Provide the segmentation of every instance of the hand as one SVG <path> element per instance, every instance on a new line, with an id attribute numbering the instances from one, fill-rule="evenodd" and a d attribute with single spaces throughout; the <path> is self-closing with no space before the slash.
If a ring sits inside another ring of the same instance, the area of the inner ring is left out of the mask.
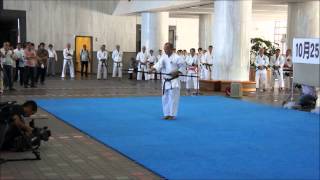
<path id="1" fill-rule="evenodd" d="M 148 72 L 151 73 L 157 72 L 156 71 L 156 69 L 152 67 L 151 67 Z"/>
<path id="2" fill-rule="evenodd" d="M 171 73 L 170 73 L 172 77 L 172 78 L 176 78 L 179 77 L 180 72 L 179 71 L 175 71 Z"/>
<path id="3" fill-rule="evenodd" d="M 26 126 L 25 131 L 25 132 L 27 136 L 31 136 L 32 134 L 33 128 L 29 127 L 31 126 Z"/>

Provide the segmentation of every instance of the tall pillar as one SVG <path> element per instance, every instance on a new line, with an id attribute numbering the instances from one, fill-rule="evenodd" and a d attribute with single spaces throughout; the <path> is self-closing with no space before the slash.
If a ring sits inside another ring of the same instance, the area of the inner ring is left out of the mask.
<path id="1" fill-rule="evenodd" d="M 307 2 L 291 3 L 288 4 L 288 11 L 287 34 L 287 42 L 288 48 L 292 49 L 293 43 L 293 38 L 320 38 L 319 27 L 319 9 L 320 4 L 319 1 L 305 1 Z M 294 82 L 314 86 L 316 87 L 318 97 L 320 97 L 319 78 L 320 65 L 310 64 L 296 64 L 293 66 L 294 78 Z M 320 112 L 320 98 L 317 99 L 316 107 L 313 111 L 319 114 Z"/>
<path id="2" fill-rule="evenodd" d="M 213 35 L 214 49 L 213 53 L 214 55 L 212 79 L 219 80 L 249 81 L 250 57 L 250 35 L 251 27 L 252 5 L 252 0 L 240 1 L 236 1 L 222 0 L 220 1 L 215 1 L 214 8 Z"/>
<path id="3" fill-rule="evenodd" d="M 304 2 L 294 3 L 289 3 L 288 6 L 288 10 L 287 31 L 287 47 L 291 49 L 292 49 L 293 38 L 297 37 L 298 38 L 319 38 L 319 1 L 308 1 Z"/>
<path id="4" fill-rule="evenodd" d="M 146 46 L 147 50 L 153 49 L 155 53 L 157 53 L 159 49 L 163 49 L 163 47 L 164 43 L 168 42 L 169 21 L 169 13 L 167 12 L 145 12 L 141 14 L 141 46 Z"/>
<path id="5" fill-rule="evenodd" d="M 199 16 L 199 47 L 205 49 L 210 45 L 212 45 L 212 20 L 213 22 L 212 14 L 204 14 Z"/>

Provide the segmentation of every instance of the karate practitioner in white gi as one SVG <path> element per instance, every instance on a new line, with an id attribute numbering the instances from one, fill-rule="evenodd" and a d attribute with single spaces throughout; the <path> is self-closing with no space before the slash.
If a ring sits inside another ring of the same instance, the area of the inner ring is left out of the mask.
<path id="1" fill-rule="evenodd" d="M 62 73 L 61 78 L 64 79 L 65 77 L 66 70 L 66 66 L 68 65 L 71 79 L 73 79 L 75 77 L 74 72 L 73 55 L 74 52 L 73 51 L 71 48 L 71 44 L 69 43 L 68 42 L 67 46 L 68 47 L 63 50 L 63 57 L 64 57 Z"/>
<path id="2" fill-rule="evenodd" d="M 212 67 L 213 63 L 213 46 L 210 45 L 208 48 L 208 51 L 205 53 L 204 58 L 202 63 L 204 67 L 203 69 L 204 73 L 204 80 L 211 80 Z"/>
<path id="3" fill-rule="evenodd" d="M 193 48 L 191 49 L 190 50 L 190 54 L 186 59 L 187 69 L 187 73 L 188 77 L 185 79 L 187 79 L 186 84 L 187 93 L 190 94 L 191 92 L 191 91 L 192 86 L 195 91 L 195 94 L 199 88 L 198 80 L 197 75 L 198 77 L 199 63 L 197 55 L 195 55 L 195 49 Z M 190 76 L 194 76 L 195 77 L 190 77 Z"/>
<path id="4" fill-rule="evenodd" d="M 267 72 L 266 68 L 268 67 L 269 63 L 269 59 L 268 57 L 264 55 L 264 48 L 260 48 L 259 50 L 259 54 L 256 58 L 255 62 L 256 70 L 256 74 L 255 78 L 256 82 L 256 89 L 258 90 L 260 87 L 260 80 L 261 80 L 263 87 L 263 91 L 266 91 L 267 83 Z"/>
<path id="5" fill-rule="evenodd" d="M 163 119 L 167 120 L 171 120 L 175 119 L 177 114 L 179 102 L 180 94 L 180 87 L 179 74 L 181 74 L 181 71 L 183 67 L 184 69 L 183 62 L 183 61 L 181 57 L 175 54 L 173 54 L 173 46 L 171 43 L 167 43 L 164 45 L 164 49 L 165 53 L 153 67 L 150 71 L 150 72 L 154 72 L 155 71 L 160 72 L 160 71 L 171 75 L 163 75 L 162 86 L 163 90 L 162 101 L 164 117 Z"/>
<path id="6" fill-rule="evenodd" d="M 147 57 L 146 47 L 144 45 L 141 50 L 137 55 L 136 57 L 136 61 L 138 61 L 138 67 L 137 80 L 142 80 L 142 75 L 143 73 L 141 71 L 145 72 L 144 75 L 146 81 L 147 79 L 148 81 L 147 60 L 148 55 Z"/>
<path id="7" fill-rule="evenodd" d="M 156 55 L 155 57 L 154 52 L 151 48 L 151 50 L 149 50 L 149 53 L 147 58 L 147 62 L 148 66 L 147 65 L 148 70 L 148 72 L 151 68 L 156 62 Z M 149 74 L 149 80 L 154 80 L 155 78 L 155 74 Z"/>
<path id="8" fill-rule="evenodd" d="M 280 53 L 280 49 L 276 49 L 276 51 L 275 55 L 271 57 L 270 64 L 270 65 L 272 68 L 272 75 L 273 79 L 272 84 L 271 84 L 274 89 L 275 87 L 276 78 L 278 81 L 278 86 L 280 89 L 280 91 L 284 89 L 284 82 L 283 71 L 283 67 L 285 63 L 285 59 L 284 58 Z"/>
<path id="9" fill-rule="evenodd" d="M 122 61 L 123 53 L 124 52 L 120 51 L 120 45 L 117 45 L 115 50 L 112 52 L 113 66 L 113 73 L 112 77 L 117 77 L 117 76 L 121 78 L 122 76 Z"/>
<path id="10" fill-rule="evenodd" d="M 106 80 L 107 78 L 107 67 L 108 53 L 105 49 L 105 45 L 102 45 L 100 50 L 97 53 L 98 64 L 97 75 L 97 79 L 99 80 L 101 79 L 101 75 L 103 72 L 103 79 Z"/>
<path id="11" fill-rule="evenodd" d="M 156 62 L 154 63 L 157 63 L 163 54 L 161 49 L 159 49 L 158 52 L 157 59 L 156 57 Z M 162 75 L 161 74 L 157 74 L 156 79 L 160 79 L 161 80 L 162 79 Z"/>

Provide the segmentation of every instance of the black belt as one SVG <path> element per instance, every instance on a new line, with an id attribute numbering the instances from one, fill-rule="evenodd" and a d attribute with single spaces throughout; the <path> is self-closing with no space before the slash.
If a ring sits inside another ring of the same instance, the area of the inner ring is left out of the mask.
<path id="1" fill-rule="evenodd" d="M 166 83 L 170 82 L 171 86 L 171 90 L 172 88 L 173 90 L 171 81 L 178 78 L 179 77 L 175 77 L 171 78 L 164 78 L 163 89 L 162 87 L 163 93 L 164 96 L 165 88 Z"/>
<path id="2" fill-rule="evenodd" d="M 121 63 L 123 62 L 113 62 L 116 63 L 118 68 L 121 67 Z"/>
<path id="3" fill-rule="evenodd" d="M 101 66 L 105 65 L 105 67 L 108 67 L 107 62 L 107 61 L 108 60 L 104 59 L 99 60 L 101 61 Z"/>
<path id="4" fill-rule="evenodd" d="M 213 66 L 209 64 L 205 64 L 207 70 L 208 69 L 210 72 L 211 70 L 211 66 Z"/>
<path id="5" fill-rule="evenodd" d="M 140 61 L 139 66 L 141 70 L 141 66 L 143 65 L 144 66 L 148 66 L 146 64 L 142 64 Z"/>

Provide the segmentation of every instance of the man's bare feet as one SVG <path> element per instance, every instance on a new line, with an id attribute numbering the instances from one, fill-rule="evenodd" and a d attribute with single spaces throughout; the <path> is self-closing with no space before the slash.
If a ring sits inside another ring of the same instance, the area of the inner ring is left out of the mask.
<path id="1" fill-rule="evenodd" d="M 170 116 L 165 116 L 161 119 L 168 120 Z"/>
<path id="2" fill-rule="evenodd" d="M 177 118 L 174 116 L 168 116 L 170 117 L 166 120 L 175 120 Z"/>

